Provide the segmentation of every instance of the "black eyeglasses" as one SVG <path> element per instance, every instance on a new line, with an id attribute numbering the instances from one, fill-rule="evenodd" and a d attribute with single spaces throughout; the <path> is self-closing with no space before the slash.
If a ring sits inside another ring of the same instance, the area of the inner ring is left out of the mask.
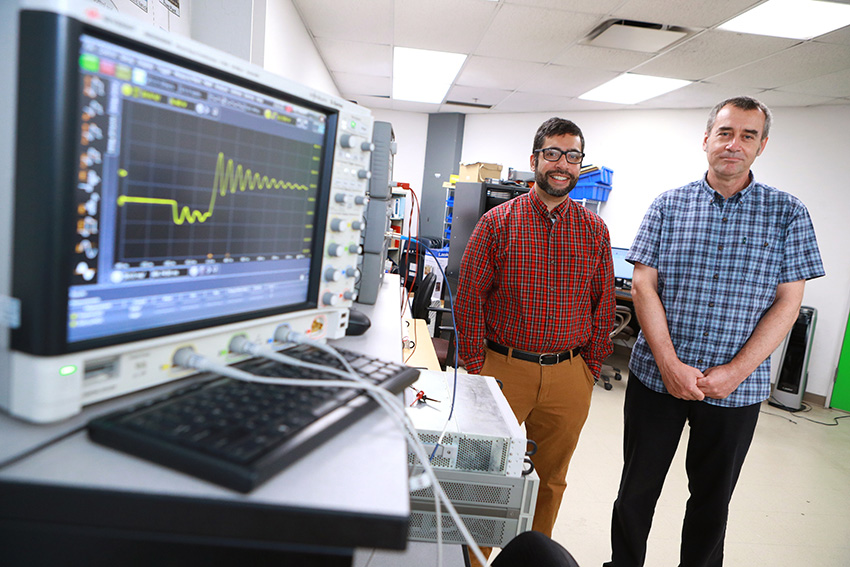
<path id="1" fill-rule="evenodd" d="M 555 162 L 559 161 L 562 155 L 566 156 L 567 162 L 573 164 L 580 164 L 585 154 L 581 152 L 574 150 L 563 151 L 557 148 L 545 148 L 534 150 L 534 153 L 540 153 L 545 160 L 551 162 Z"/>

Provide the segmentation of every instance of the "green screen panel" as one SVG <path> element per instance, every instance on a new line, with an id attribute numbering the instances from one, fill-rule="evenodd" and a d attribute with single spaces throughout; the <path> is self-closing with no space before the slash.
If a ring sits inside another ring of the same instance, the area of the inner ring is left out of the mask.
<path id="1" fill-rule="evenodd" d="M 848 323 L 846 330 L 839 360 L 837 376 L 830 403 L 830 407 L 850 411 L 850 319 Z"/>

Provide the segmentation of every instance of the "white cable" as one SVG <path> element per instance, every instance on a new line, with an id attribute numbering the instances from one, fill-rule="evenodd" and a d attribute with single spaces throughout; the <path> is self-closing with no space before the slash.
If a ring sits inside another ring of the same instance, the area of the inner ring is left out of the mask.
<path id="1" fill-rule="evenodd" d="M 441 503 L 445 504 L 447 510 L 473 553 L 482 565 L 486 565 L 486 560 L 454 507 L 443 490 L 430 464 L 429 458 L 403 405 L 394 394 L 361 378 L 356 372 L 350 373 L 286 356 L 271 349 L 252 343 L 243 337 L 236 337 L 231 343 L 232 348 L 240 348 L 234 352 L 242 352 L 255 355 L 306 368 L 318 370 L 344 377 L 351 381 L 304 379 L 276 377 L 272 378 L 262 377 L 228 366 L 219 364 L 187 348 L 178 350 L 174 357 L 175 365 L 216 373 L 238 380 L 268 384 L 287 385 L 299 387 L 333 387 L 361 389 L 370 393 L 375 401 L 383 408 L 403 431 L 413 452 L 423 466 L 423 473 L 428 480 L 434 492 L 437 512 L 438 565 L 442 565 L 442 554 Z M 319 346 L 319 343 L 306 339 L 311 346 Z M 302 338 L 295 336 L 289 336 L 289 340 Z M 334 356 L 342 358 L 334 349 Z M 344 364 L 350 368 L 346 360 Z"/>

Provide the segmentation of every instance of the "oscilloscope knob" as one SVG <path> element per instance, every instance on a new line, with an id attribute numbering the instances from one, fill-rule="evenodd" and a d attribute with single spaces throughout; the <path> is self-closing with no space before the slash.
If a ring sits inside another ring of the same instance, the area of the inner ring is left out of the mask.
<path id="1" fill-rule="evenodd" d="M 344 248 L 339 244 L 335 243 L 331 243 L 327 249 L 327 253 L 329 256 L 336 257 L 341 256 Z"/>
<path id="2" fill-rule="evenodd" d="M 352 266 L 348 266 L 345 270 L 345 276 L 349 277 L 353 277 L 355 278 L 359 277 L 360 273 L 359 269 L 356 268 Z"/>
<path id="3" fill-rule="evenodd" d="M 351 196 L 350 194 L 342 193 L 337 193 L 335 196 L 335 202 L 342 204 L 347 204 L 351 202 Z"/>
<path id="4" fill-rule="evenodd" d="M 322 297 L 322 301 L 324 305 L 329 306 L 335 306 L 339 301 L 339 295 L 331 292 L 325 292 Z"/>
<path id="5" fill-rule="evenodd" d="M 371 179 L 372 175 L 371 171 L 363 169 L 357 171 L 357 177 L 360 179 Z"/>
<path id="6" fill-rule="evenodd" d="M 353 148 L 359 144 L 361 139 L 361 137 L 350 134 L 343 134 L 340 138 L 340 145 L 344 148 Z"/>
<path id="7" fill-rule="evenodd" d="M 371 152 L 375 150 L 375 144 L 371 142 L 367 141 L 361 142 L 360 149 L 363 151 L 367 152 Z"/>
<path id="8" fill-rule="evenodd" d="M 336 232 L 340 232 L 344 230 L 345 226 L 344 221 L 338 218 L 333 218 L 330 223 L 330 227 L 332 231 Z"/>
<path id="9" fill-rule="evenodd" d="M 352 221 L 350 225 L 353 230 L 361 230 L 366 227 L 365 226 L 366 224 L 364 220 L 360 219 L 361 220 L 356 220 Z"/>
<path id="10" fill-rule="evenodd" d="M 344 274 L 342 270 L 339 270 L 332 267 L 329 267 L 325 272 L 324 276 L 326 281 L 331 282 L 335 282 L 341 280 Z"/>
<path id="11" fill-rule="evenodd" d="M 344 299 L 354 301 L 357 299 L 357 294 L 356 292 L 351 290 L 346 290 L 343 295 Z"/>
<path id="12" fill-rule="evenodd" d="M 368 197 L 364 195 L 358 195 L 354 197 L 354 203 L 357 205 L 365 205 L 369 203 L 369 197 Z"/>
<path id="13" fill-rule="evenodd" d="M 358 255 L 362 252 L 362 248 L 360 245 L 352 243 L 347 248 L 348 252 L 351 254 Z"/>

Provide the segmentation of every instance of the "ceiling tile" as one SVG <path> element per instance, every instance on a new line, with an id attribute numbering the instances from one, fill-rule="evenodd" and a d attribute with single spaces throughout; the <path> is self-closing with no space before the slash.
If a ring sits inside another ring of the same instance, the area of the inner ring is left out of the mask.
<path id="1" fill-rule="evenodd" d="M 586 13 L 601 14 L 606 14 L 622 3 L 622 0 L 570 0 L 568 3 L 563 0 L 502 0 L 506 4 L 513 4 L 558 10 L 568 9 L 569 11 Z"/>
<path id="2" fill-rule="evenodd" d="M 784 92 L 777 90 L 771 90 L 760 93 L 755 97 L 770 107 L 777 107 L 792 106 L 797 107 L 827 104 L 834 100 L 836 97 L 822 96 L 807 94 Z"/>
<path id="3" fill-rule="evenodd" d="M 710 28 L 726 21 L 739 14 L 749 7 L 761 2 L 754 0 L 713 0 L 709 2 L 702 0 L 679 0 L 675 2 L 668 0 L 630 0 L 612 13 L 617 17 L 627 19 L 668 25 L 703 28 Z"/>
<path id="4" fill-rule="evenodd" d="M 470 53 L 478 44 L 488 27 L 496 12 L 499 5 L 493 2 L 462 0 L 396 0 L 394 20 L 395 24 L 394 40 L 396 45 L 424 49 L 462 53 Z"/>
<path id="5" fill-rule="evenodd" d="M 850 96 L 850 69 L 846 69 L 838 72 L 819 76 L 805 81 L 785 85 L 778 88 L 777 90 L 794 93 L 802 93 L 833 97 L 846 97 Z"/>
<path id="6" fill-rule="evenodd" d="M 370 42 L 390 45 L 393 41 L 393 27 L 392 14 L 393 0 L 370 0 L 366 2 L 358 0 L 292 0 L 310 32 L 317 38 L 328 38 L 340 40 L 359 41 L 366 39 Z"/>
<path id="7" fill-rule="evenodd" d="M 343 95 L 347 97 L 358 95 L 381 96 L 392 96 L 392 79 L 389 77 L 384 77 L 369 75 L 337 72 L 333 75 L 335 83 Z"/>
<path id="8" fill-rule="evenodd" d="M 571 44 L 585 37 L 601 21 L 597 16 L 572 12 L 564 12 L 507 4 L 502 6 L 495 18 L 490 29 L 473 54 L 483 56 L 546 63 Z"/>
<path id="9" fill-rule="evenodd" d="M 846 26 L 844 27 L 832 32 L 818 37 L 813 40 L 817 42 L 839 44 L 842 45 L 850 45 L 850 26 Z"/>
<path id="10" fill-rule="evenodd" d="M 522 92 L 541 94 L 556 94 L 557 96 L 576 97 L 616 77 L 619 73 L 610 71 L 587 69 L 554 65 L 548 65 L 529 78 L 518 90 Z"/>
<path id="11" fill-rule="evenodd" d="M 372 43 L 365 43 L 321 38 L 317 38 L 316 44 L 321 53 L 327 67 L 331 72 L 343 72 L 392 77 L 392 62 L 393 52 L 391 46 Z"/>
<path id="12" fill-rule="evenodd" d="M 466 86 L 492 88 L 507 90 L 515 90 L 530 76 L 543 67 L 543 64 L 473 56 L 468 59 L 455 81 L 457 85 Z"/>
<path id="13" fill-rule="evenodd" d="M 716 75 L 725 71 L 763 58 L 793 46 L 799 42 L 794 40 L 723 31 L 707 31 L 690 39 L 671 50 L 633 69 L 636 73 L 691 80 L 700 80 Z"/>
<path id="14" fill-rule="evenodd" d="M 454 86 L 449 91 L 446 97 L 446 101 L 453 101 L 493 106 L 503 100 L 512 93 L 510 90 L 493 89 L 474 87 Z"/>
<path id="15" fill-rule="evenodd" d="M 638 108 L 710 108 L 722 101 L 737 96 L 755 96 L 762 90 L 752 88 L 746 89 L 735 86 L 697 82 L 634 105 Z"/>
<path id="16" fill-rule="evenodd" d="M 598 69 L 607 71 L 624 72 L 650 59 L 654 55 L 640 52 L 581 45 L 573 45 L 553 59 L 552 63 L 574 67 Z"/>
<path id="17" fill-rule="evenodd" d="M 710 82 L 714 83 L 756 87 L 768 89 L 808 80 L 812 78 L 850 68 L 850 46 L 846 46 L 809 42 L 799 45 L 766 58 L 730 71 L 711 77 Z"/>

